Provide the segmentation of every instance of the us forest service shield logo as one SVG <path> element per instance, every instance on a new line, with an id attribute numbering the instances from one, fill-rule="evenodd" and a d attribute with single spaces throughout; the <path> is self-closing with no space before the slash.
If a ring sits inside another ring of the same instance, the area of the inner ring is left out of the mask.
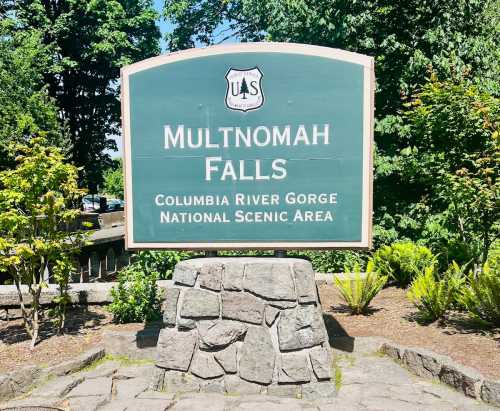
<path id="1" fill-rule="evenodd" d="M 262 89 L 262 79 L 263 75 L 258 67 L 248 69 L 238 69 L 230 68 L 226 74 L 227 87 L 225 103 L 228 108 L 232 110 L 245 112 L 258 109 L 264 105 L 264 95 Z"/>

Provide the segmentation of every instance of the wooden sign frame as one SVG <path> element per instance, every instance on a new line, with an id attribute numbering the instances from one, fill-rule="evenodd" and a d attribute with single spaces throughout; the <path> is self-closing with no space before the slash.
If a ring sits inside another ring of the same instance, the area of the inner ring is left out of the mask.
<path id="1" fill-rule="evenodd" d="M 374 62 L 372 57 L 338 49 L 310 45 L 287 43 L 243 43 L 230 45 L 213 46 L 205 48 L 196 48 L 150 58 L 131 65 L 126 66 L 121 69 L 121 100 L 124 168 L 125 206 L 125 247 L 130 250 L 151 249 L 213 250 L 248 249 L 275 250 L 298 249 L 370 249 L 372 244 L 373 171 L 374 87 L 375 89 Z M 131 145 L 129 76 L 140 71 L 171 63 L 208 56 L 236 53 L 255 53 L 255 52 L 296 54 L 320 57 L 356 64 L 363 67 L 364 84 L 363 97 L 363 145 L 362 232 L 361 241 L 317 241 L 297 242 L 293 241 L 221 242 L 165 242 L 156 243 L 135 241 L 133 235 L 133 219 L 131 151 Z"/>

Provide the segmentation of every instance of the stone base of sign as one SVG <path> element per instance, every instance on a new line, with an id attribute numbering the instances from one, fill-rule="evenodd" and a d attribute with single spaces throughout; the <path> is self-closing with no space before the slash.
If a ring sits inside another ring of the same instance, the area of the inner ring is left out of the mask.
<path id="1" fill-rule="evenodd" d="M 221 258 L 195 259 L 181 262 L 176 266 L 173 277 L 174 285 L 166 290 L 163 318 L 164 326 L 158 338 L 156 365 L 151 388 L 159 391 L 176 392 L 202 391 L 234 394 L 267 393 L 274 395 L 315 398 L 335 396 L 335 387 L 332 381 L 332 357 L 315 282 L 315 275 L 310 263 L 302 259 L 270 258 Z"/>

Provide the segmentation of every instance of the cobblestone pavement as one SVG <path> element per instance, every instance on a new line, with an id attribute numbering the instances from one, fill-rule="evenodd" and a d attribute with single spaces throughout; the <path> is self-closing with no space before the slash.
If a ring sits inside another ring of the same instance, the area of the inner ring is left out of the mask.
<path id="1" fill-rule="evenodd" d="M 31 405 L 57 406 L 61 409 L 79 411 L 122 411 L 127 410 L 170 411 L 322 411 L 379 410 L 383 411 L 400 410 L 408 411 L 417 410 L 433 411 L 448 410 L 499 410 L 493 407 L 466 397 L 439 383 L 424 380 L 414 376 L 392 360 L 373 351 L 369 346 L 359 347 L 352 353 L 336 351 L 336 363 L 335 367 L 336 383 L 340 388 L 337 397 L 310 402 L 298 399 L 273 397 L 265 395 L 235 396 L 212 393 L 208 394 L 176 394 L 147 391 L 151 372 L 153 368 L 152 364 L 123 363 L 116 361 L 106 361 L 93 369 L 50 380 L 33 390 L 27 397 L 0 404 L 0 408 L 7 407 Z"/>

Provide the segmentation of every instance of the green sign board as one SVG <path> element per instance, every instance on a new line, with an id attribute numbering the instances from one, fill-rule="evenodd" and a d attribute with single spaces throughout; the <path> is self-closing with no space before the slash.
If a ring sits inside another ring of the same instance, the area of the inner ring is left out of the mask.
<path id="1" fill-rule="evenodd" d="M 128 248 L 171 248 L 194 249 L 254 248 L 282 249 L 295 248 L 367 248 L 371 246 L 373 97 L 373 58 L 340 50 L 307 45 L 278 43 L 249 43 L 190 50 L 161 56 L 122 68 L 122 97 L 126 198 L 126 244 Z"/>

